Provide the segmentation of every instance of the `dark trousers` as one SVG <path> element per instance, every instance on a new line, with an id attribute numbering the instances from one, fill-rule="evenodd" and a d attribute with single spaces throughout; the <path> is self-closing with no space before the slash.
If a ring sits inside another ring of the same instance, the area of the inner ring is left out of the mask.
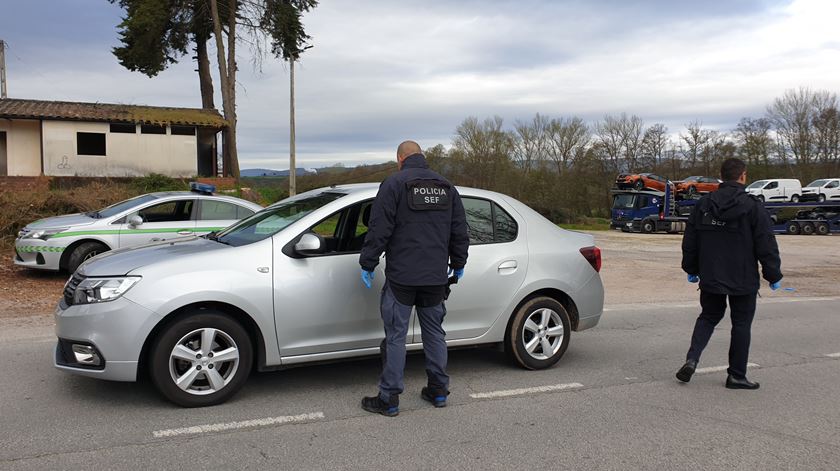
<path id="1" fill-rule="evenodd" d="M 385 338 L 381 344 L 382 368 L 379 385 L 381 400 L 393 403 L 391 399 L 402 393 L 404 389 L 403 381 L 406 358 L 406 338 L 413 306 L 399 303 L 386 282 L 381 298 L 381 316 L 384 324 Z M 446 373 L 447 361 L 447 348 L 445 342 L 445 332 L 442 325 L 446 312 L 445 306 L 442 302 L 438 305 L 427 307 L 416 306 L 417 313 L 420 324 L 429 387 L 436 391 L 438 395 L 445 395 L 448 391 L 449 377 Z"/>
<path id="2" fill-rule="evenodd" d="M 728 373 L 737 378 L 745 378 L 746 376 L 751 336 L 751 325 L 754 317 L 756 306 L 756 294 L 741 295 L 737 296 L 710 293 L 701 290 L 700 299 L 702 311 L 697 319 L 691 340 L 691 345 L 686 359 L 699 361 L 702 351 L 706 347 L 715 328 L 724 316 L 728 297 L 732 327 L 729 354 L 729 364 Z"/>

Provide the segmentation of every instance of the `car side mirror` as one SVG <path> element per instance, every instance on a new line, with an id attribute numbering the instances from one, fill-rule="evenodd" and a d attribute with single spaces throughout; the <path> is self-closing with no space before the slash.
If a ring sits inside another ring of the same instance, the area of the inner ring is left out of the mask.
<path id="1" fill-rule="evenodd" d="M 302 235 L 294 247 L 295 252 L 301 255 L 314 255 L 322 253 L 324 249 L 324 242 L 322 237 L 312 232 L 307 232 Z"/>
<path id="2" fill-rule="evenodd" d="M 130 216 L 127 221 L 128 225 L 134 227 L 136 227 L 142 225 L 143 221 L 143 220 L 140 216 L 135 214 L 135 215 Z"/>

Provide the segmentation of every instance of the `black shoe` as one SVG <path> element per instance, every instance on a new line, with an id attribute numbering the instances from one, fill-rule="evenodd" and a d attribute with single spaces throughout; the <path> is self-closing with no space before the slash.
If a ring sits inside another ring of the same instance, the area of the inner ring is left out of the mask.
<path id="1" fill-rule="evenodd" d="M 398 401 L 394 401 L 393 396 L 391 401 L 393 404 L 380 400 L 382 399 L 378 395 L 371 397 L 363 397 L 361 404 L 362 408 L 368 412 L 377 413 L 390 417 L 398 416 L 399 412 Z"/>
<path id="2" fill-rule="evenodd" d="M 686 383 L 689 382 L 696 369 L 697 365 L 697 361 L 689 359 L 685 363 L 678 371 L 676 374 L 676 378 L 682 382 Z"/>
<path id="3" fill-rule="evenodd" d="M 742 378 L 736 378 L 732 375 L 728 375 L 726 382 L 725 387 L 729 389 L 736 389 L 757 390 L 760 386 L 758 382 L 753 382 L 749 381 L 746 377 Z"/>
<path id="4" fill-rule="evenodd" d="M 423 387 L 421 391 L 421 398 L 431 403 L 434 407 L 439 408 L 446 407 L 447 403 L 447 398 L 448 392 L 444 393 L 438 389 L 432 389 L 428 387 Z"/>

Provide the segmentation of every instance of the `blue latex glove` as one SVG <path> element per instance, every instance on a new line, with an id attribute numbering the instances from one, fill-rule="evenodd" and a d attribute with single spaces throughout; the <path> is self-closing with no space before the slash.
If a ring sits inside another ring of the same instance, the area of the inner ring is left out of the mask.
<path id="1" fill-rule="evenodd" d="M 774 291 L 779 290 L 777 289 L 781 288 L 781 281 L 778 281 L 770 284 L 770 289 Z"/>
<path id="2" fill-rule="evenodd" d="M 688 275 L 687 276 L 687 281 L 690 283 L 698 283 L 700 279 L 699 276 L 700 275 L 694 275 L 690 274 Z"/>
<path id="3" fill-rule="evenodd" d="M 454 274 L 457 278 L 459 280 L 463 277 L 464 273 L 464 269 L 463 268 L 455 269 L 451 269 L 451 267 L 447 275 L 452 276 L 454 272 Z"/>
<path id="4" fill-rule="evenodd" d="M 361 269 L 361 278 L 364 285 L 369 289 L 372 287 L 372 282 L 375 276 L 374 272 Z"/>

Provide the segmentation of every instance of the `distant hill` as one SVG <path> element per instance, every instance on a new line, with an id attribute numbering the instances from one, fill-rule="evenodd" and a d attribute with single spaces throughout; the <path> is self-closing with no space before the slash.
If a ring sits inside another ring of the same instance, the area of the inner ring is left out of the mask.
<path id="1" fill-rule="evenodd" d="M 239 172 L 242 177 L 287 177 L 291 174 L 289 170 L 276 170 L 260 168 L 254 169 L 244 169 Z M 318 169 L 306 168 L 296 168 L 296 176 L 313 175 L 318 173 Z"/>

